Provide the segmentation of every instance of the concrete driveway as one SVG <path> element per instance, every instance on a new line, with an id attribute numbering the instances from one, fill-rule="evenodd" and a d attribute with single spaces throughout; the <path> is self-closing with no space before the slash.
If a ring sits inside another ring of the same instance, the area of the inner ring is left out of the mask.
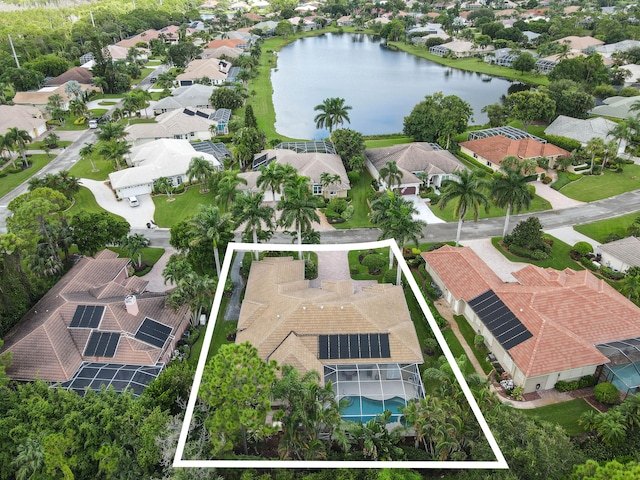
<path id="1" fill-rule="evenodd" d="M 513 262 L 509 260 L 496 249 L 491 242 L 489 237 L 484 239 L 468 240 L 461 240 L 461 245 L 471 248 L 504 282 L 513 282 L 517 281 L 511 273 L 518 270 L 529 264 L 521 262 Z"/>
<path id="2" fill-rule="evenodd" d="M 140 205 L 136 207 L 131 207 L 126 200 L 117 200 L 114 192 L 102 181 L 98 181 L 82 178 L 79 183 L 91 190 L 97 202 L 103 209 L 120 216 L 126 219 L 130 224 L 132 229 L 137 229 L 146 228 L 146 224 L 151 222 L 154 217 L 155 209 L 154 203 L 149 194 L 138 196 Z"/>
<path id="3" fill-rule="evenodd" d="M 408 195 L 402 197 L 405 199 L 413 202 L 415 207 L 418 212 L 418 218 L 427 222 L 428 225 L 439 223 L 445 223 L 445 221 L 437 217 L 431 210 L 424 199 L 420 198 L 419 195 Z"/>
<path id="4" fill-rule="evenodd" d="M 545 234 L 546 233 L 551 235 L 572 246 L 579 242 L 586 242 L 592 245 L 594 249 L 602 244 L 593 239 L 582 234 L 578 232 L 572 227 L 564 227 L 555 229 L 545 230 Z"/>

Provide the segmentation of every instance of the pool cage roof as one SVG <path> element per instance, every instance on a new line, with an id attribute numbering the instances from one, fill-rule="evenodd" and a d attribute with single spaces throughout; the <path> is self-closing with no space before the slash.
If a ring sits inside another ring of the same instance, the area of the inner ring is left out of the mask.
<path id="1" fill-rule="evenodd" d="M 283 142 L 275 146 L 275 150 L 282 149 L 286 149 L 294 151 L 298 153 L 322 153 L 335 154 L 336 152 L 332 143 L 324 141 L 314 141 L 312 142 Z"/>
<path id="2" fill-rule="evenodd" d="M 498 127 L 480 130 L 471 131 L 468 135 L 468 140 L 476 140 L 501 135 L 512 140 L 519 140 L 529 138 L 533 139 L 541 143 L 547 143 L 546 140 L 537 137 L 517 128 L 509 126 L 501 126 L 503 127 Z"/>
<path id="3" fill-rule="evenodd" d="M 603 367 L 608 371 L 607 376 L 607 380 L 611 381 L 622 391 L 626 393 L 634 393 L 640 388 L 640 337 L 637 337 L 628 339 L 596 345 L 596 348 L 611 361 Z"/>
<path id="4" fill-rule="evenodd" d="M 406 406 L 409 401 L 424 398 L 424 389 L 417 364 L 379 363 L 362 363 L 360 364 L 324 364 L 324 379 L 325 383 L 331 382 L 337 401 L 344 400 L 345 405 L 341 410 L 341 416 L 346 420 L 365 422 L 381 414 L 388 409 L 392 412 L 391 422 L 399 421 L 401 416 L 400 407 Z"/>

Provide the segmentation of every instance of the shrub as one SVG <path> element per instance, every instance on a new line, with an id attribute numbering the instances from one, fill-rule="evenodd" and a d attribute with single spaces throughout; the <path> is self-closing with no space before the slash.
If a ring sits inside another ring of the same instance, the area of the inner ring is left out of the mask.
<path id="1" fill-rule="evenodd" d="M 425 295 L 429 298 L 433 300 L 437 300 L 440 296 L 437 290 L 432 286 L 430 281 L 425 281 L 422 286 L 422 290 Z"/>
<path id="2" fill-rule="evenodd" d="M 573 246 L 573 250 L 579 254 L 580 256 L 584 256 L 590 254 L 588 253 L 593 253 L 593 248 L 591 244 L 587 242 L 581 241 L 582 242 L 578 242 Z"/>
<path id="3" fill-rule="evenodd" d="M 547 258 L 548 258 L 548 254 L 544 252 L 541 250 L 534 250 L 531 254 L 530 258 L 534 260 L 543 260 Z"/>
<path id="4" fill-rule="evenodd" d="M 341 215 L 342 219 L 347 220 L 351 218 L 353 216 L 355 209 L 353 205 L 348 205 L 344 212 L 343 211 Z"/>
<path id="5" fill-rule="evenodd" d="M 511 390 L 510 395 L 514 400 L 520 401 L 524 400 L 523 391 L 524 393 L 524 387 L 520 386 L 516 386 Z"/>
<path id="6" fill-rule="evenodd" d="M 605 238 L 605 242 L 603 243 L 608 243 L 619 240 L 622 238 L 619 234 L 613 233 L 611 234 L 610 234 Z"/>
<path id="7" fill-rule="evenodd" d="M 605 266 L 600 267 L 600 273 L 605 277 L 612 280 L 620 280 L 624 278 L 625 277 L 624 273 L 617 271 Z"/>
<path id="8" fill-rule="evenodd" d="M 481 335 L 475 335 L 474 340 L 474 346 L 478 349 L 479 349 L 483 348 L 485 344 L 484 341 L 485 340 L 483 336 Z"/>
<path id="9" fill-rule="evenodd" d="M 579 141 L 565 137 L 552 135 L 546 135 L 545 139 L 551 143 L 570 152 L 574 150 L 577 150 L 581 148 L 581 144 Z"/>
<path id="10" fill-rule="evenodd" d="M 542 181 L 543 184 L 547 185 L 553 181 L 552 177 L 548 176 L 547 176 L 543 178 Z"/>
<path id="11" fill-rule="evenodd" d="M 435 242 L 437 243 L 433 243 L 429 248 L 428 251 L 434 251 L 440 248 L 445 245 L 446 245 L 446 243 L 440 242 Z"/>
<path id="12" fill-rule="evenodd" d="M 597 384 L 597 379 L 595 376 L 591 375 L 587 375 L 580 378 L 578 388 L 585 388 L 589 387 L 594 386 Z"/>
<path id="13" fill-rule="evenodd" d="M 395 268 L 387 270 L 383 276 L 382 283 L 386 283 L 395 284 L 395 283 L 397 279 L 397 270 L 398 269 Z"/>
<path id="14" fill-rule="evenodd" d="M 367 267 L 369 275 L 375 275 L 379 274 L 381 269 L 386 265 L 387 259 L 380 254 L 374 253 L 376 254 L 367 254 L 363 259 L 361 264 Z"/>
<path id="15" fill-rule="evenodd" d="M 595 271 L 599 268 L 595 265 L 594 265 L 593 261 L 586 257 L 581 257 L 579 261 L 581 265 L 585 266 L 588 270 Z"/>
<path id="16" fill-rule="evenodd" d="M 312 279 L 316 279 L 318 276 L 318 267 L 316 263 L 311 260 L 305 260 L 305 279 L 312 280 Z"/>
<path id="17" fill-rule="evenodd" d="M 346 200 L 341 198 L 334 198 L 329 201 L 327 208 L 332 210 L 338 214 L 342 213 L 346 210 L 348 205 Z"/>
<path id="18" fill-rule="evenodd" d="M 595 399 L 602 403 L 609 404 L 615 404 L 619 402 L 619 394 L 618 389 L 611 383 L 607 382 L 603 382 L 595 386 L 594 391 Z"/>
<path id="19" fill-rule="evenodd" d="M 431 356 L 438 353 L 440 349 L 439 346 L 438 342 L 433 338 L 428 338 L 423 341 L 424 345 L 424 353 L 427 355 Z"/>
<path id="20" fill-rule="evenodd" d="M 360 175 L 359 173 L 354 171 L 351 171 L 347 173 L 347 174 L 350 184 L 352 185 L 356 184 L 359 180 L 360 179 Z"/>

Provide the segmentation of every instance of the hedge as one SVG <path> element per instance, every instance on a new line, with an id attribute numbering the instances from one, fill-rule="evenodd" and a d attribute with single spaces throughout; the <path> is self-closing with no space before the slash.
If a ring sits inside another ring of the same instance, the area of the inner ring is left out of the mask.
<path id="1" fill-rule="evenodd" d="M 560 380 L 555 384 L 554 388 L 561 392 L 565 392 L 593 386 L 597 384 L 597 378 L 592 375 L 588 375 L 582 377 L 578 380 L 568 382 Z"/>
<path id="2" fill-rule="evenodd" d="M 553 144 L 570 152 L 574 150 L 577 150 L 581 148 L 581 144 L 579 141 L 565 137 L 552 135 L 545 135 L 541 136 L 549 142 Z"/>

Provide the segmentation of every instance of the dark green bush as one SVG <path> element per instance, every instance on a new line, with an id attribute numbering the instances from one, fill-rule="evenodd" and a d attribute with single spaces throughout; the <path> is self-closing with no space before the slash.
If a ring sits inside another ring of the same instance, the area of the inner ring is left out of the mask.
<path id="1" fill-rule="evenodd" d="M 565 137 L 552 135 L 545 135 L 545 139 L 551 143 L 570 152 L 574 150 L 577 150 L 581 148 L 581 144 L 579 141 Z"/>
<path id="2" fill-rule="evenodd" d="M 578 381 L 573 381 L 569 382 L 560 380 L 556 383 L 554 387 L 557 391 L 561 392 L 565 392 L 569 391 L 576 390 L 580 387 Z"/>
<path id="3" fill-rule="evenodd" d="M 525 258 L 529 258 L 535 260 L 542 260 L 548 258 L 548 254 L 547 254 L 541 250 L 532 251 L 514 244 L 508 245 L 508 250 L 515 255 Z"/>
<path id="4" fill-rule="evenodd" d="M 383 256 L 379 254 L 375 253 L 373 254 L 369 254 L 364 257 L 362 261 L 363 266 L 367 267 L 369 275 L 374 275 L 379 274 L 381 269 L 386 265 L 387 259 Z"/>
<path id="5" fill-rule="evenodd" d="M 430 355 L 428 356 L 437 355 L 440 351 L 440 347 L 437 341 L 433 338 L 427 338 L 423 341 L 425 354 Z"/>
<path id="6" fill-rule="evenodd" d="M 607 404 L 617 404 L 619 401 L 619 393 L 617 388 L 611 383 L 607 382 L 603 382 L 595 386 L 594 391 L 594 395 L 596 399 L 600 402 Z"/>
<path id="7" fill-rule="evenodd" d="M 318 267 L 316 263 L 314 261 L 310 260 L 305 260 L 305 279 L 312 280 L 317 278 L 318 276 Z"/>
<path id="8" fill-rule="evenodd" d="M 625 276 L 623 272 L 618 272 L 608 267 L 604 266 L 600 267 L 600 272 L 603 276 L 612 280 L 620 280 L 624 278 Z"/>
<path id="9" fill-rule="evenodd" d="M 350 184 L 352 185 L 356 184 L 359 180 L 360 179 L 360 175 L 359 173 L 354 171 L 351 171 L 347 173 L 347 174 Z"/>
<path id="10" fill-rule="evenodd" d="M 397 270 L 398 269 L 394 268 L 393 269 L 387 270 L 383 276 L 382 283 L 388 283 L 395 284 L 397 279 Z"/>
<path id="11" fill-rule="evenodd" d="M 591 375 L 587 375 L 580 378 L 579 383 L 579 388 L 585 388 L 593 386 L 597 384 L 597 379 L 595 376 Z"/>
<path id="12" fill-rule="evenodd" d="M 432 300 L 434 300 L 438 299 L 440 295 L 439 294 L 437 290 L 432 286 L 430 281 L 425 281 L 422 286 L 422 290 L 425 295 Z"/>
<path id="13" fill-rule="evenodd" d="M 552 177 L 548 176 L 546 176 L 546 177 L 542 179 L 542 183 L 546 185 L 547 185 L 553 181 Z"/>
<path id="14" fill-rule="evenodd" d="M 342 214 L 347 208 L 348 204 L 346 200 L 347 199 L 337 198 L 332 198 L 328 204 L 327 208 L 332 210 L 333 211 L 338 214 Z"/>
<path id="15" fill-rule="evenodd" d="M 598 266 L 594 265 L 593 261 L 586 257 L 581 257 L 579 261 L 581 265 L 585 266 L 588 270 L 594 271 L 598 270 Z"/>
<path id="16" fill-rule="evenodd" d="M 593 248 L 591 244 L 587 242 L 578 242 L 573 246 L 573 250 L 577 252 L 580 256 L 584 256 L 590 253 L 593 253 Z"/>

